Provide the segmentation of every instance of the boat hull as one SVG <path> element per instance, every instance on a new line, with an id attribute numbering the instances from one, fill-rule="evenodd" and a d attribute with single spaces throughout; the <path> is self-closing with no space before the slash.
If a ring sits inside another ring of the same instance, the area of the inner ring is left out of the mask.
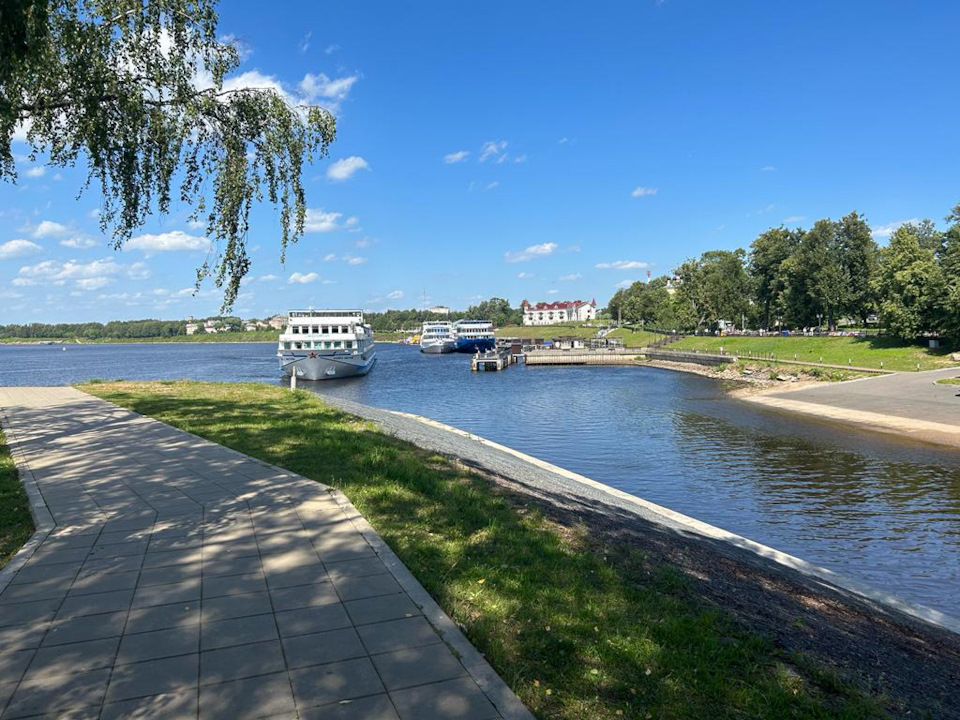
<path id="1" fill-rule="evenodd" d="M 459 338 L 456 347 L 457 352 L 473 354 L 479 352 L 485 352 L 495 347 L 495 338 Z"/>
<path id="2" fill-rule="evenodd" d="M 374 367 L 376 360 L 376 351 L 371 349 L 365 353 L 366 357 L 360 354 L 343 353 L 322 354 L 310 351 L 285 351 L 280 358 L 281 370 L 285 376 L 289 376 L 296 367 L 298 380 L 321 380 L 338 379 L 365 375 Z"/>
<path id="3" fill-rule="evenodd" d="M 455 344 L 453 340 L 439 342 L 433 341 L 425 344 L 421 342 L 420 349 L 422 353 L 429 354 L 443 354 L 455 352 Z"/>

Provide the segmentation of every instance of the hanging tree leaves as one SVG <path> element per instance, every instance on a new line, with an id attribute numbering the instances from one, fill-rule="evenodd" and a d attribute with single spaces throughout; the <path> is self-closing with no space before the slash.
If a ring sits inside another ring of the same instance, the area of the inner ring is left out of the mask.
<path id="1" fill-rule="evenodd" d="M 301 177 L 303 163 L 325 156 L 336 132 L 334 115 L 319 106 L 296 104 L 274 87 L 235 87 L 223 80 L 240 62 L 234 46 L 217 39 L 217 17 L 214 0 L 1 0 L 0 5 L 0 178 L 17 180 L 11 147 L 15 132 L 25 131 L 33 156 L 45 151 L 53 165 L 65 167 L 84 161 L 88 168 L 87 184 L 98 181 L 104 200 L 100 228 L 111 233 L 119 250 L 152 212 L 167 213 L 173 196 L 192 207 L 190 219 L 204 222 L 213 248 L 197 273 L 197 285 L 209 275 L 224 293 L 223 310 L 231 308 L 250 263 L 246 245 L 251 205 L 266 198 L 279 210 L 281 254 L 303 234 L 306 206 Z"/>

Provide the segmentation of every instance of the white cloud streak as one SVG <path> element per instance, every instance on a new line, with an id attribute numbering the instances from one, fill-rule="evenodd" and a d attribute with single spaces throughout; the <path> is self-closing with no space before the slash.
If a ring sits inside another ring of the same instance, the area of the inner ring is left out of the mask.
<path id="1" fill-rule="evenodd" d="M 548 242 L 529 246 L 523 250 L 514 252 L 508 251 L 504 254 L 506 262 L 511 263 L 522 262 L 550 255 L 556 251 L 558 247 L 557 243 Z"/>
<path id="2" fill-rule="evenodd" d="M 332 163 L 327 169 L 326 174 L 327 178 L 333 181 L 338 182 L 345 181 L 360 170 L 369 168 L 369 165 L 365 159 L 359 156 L 351 156 Z"/>
<path id="3" fill-rule="evenodd" d="M 627 270 L 648 268 L 648 263 L 639 261 L 631 261 L 619 260 L 612 262 L 599 263 L 594 266 L 598 269 L 604 269 Z"/>

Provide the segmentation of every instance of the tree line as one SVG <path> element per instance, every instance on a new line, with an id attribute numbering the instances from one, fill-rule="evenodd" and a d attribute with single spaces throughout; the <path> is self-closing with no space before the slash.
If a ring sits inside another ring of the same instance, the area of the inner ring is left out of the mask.
<path id="1" fill-rule="evenodd" d="M 901 225 L 883 248 L 875 242 L 865 218 L 854 211 L 837 221 L 821 218 L 810 229 L 778 227 L 763 232 L 747 250 L 711 250 L 682 263 L 673 273 L 618 290 L 608 304 L 608 313 L 626 323 L 671 330 L 710 331 L 727 324 L 754 329 L 777 330 L 823 327 L 834 331 L 842 321 L 865 327 L 872 320 L 891 334 L 907 341 L 929 333 L 960 339 L 960 204 L 945 218 L 950 227 L 941 232 L 930 219 Z"/>
<path id="2" fill-rule="evenodd" d="M 494 297 L 471 306 L 464 311 L 452 311 L 448 314 L 438 314 L 416 309 L 392 310 L 365 313 L 365 318 L 375 332 L 389 332 L 405 329 L 418 328 L 424 321 L 455 321 L 461 319 L 479 319 L 491 321 L 497 327 L 521 324 L 523 316 L 522 309 L 512 308 L 508 300 L 502 298 Z"/>
<path id="3" fill-rule="evenodd" d="M 39 323 L 0 325 L 0 339 L 18 338 L 43 340 L 50 339 L 76 339 L 80 340 L 125 339 L 168 337 L 186 335 L 186 320 L 166 320 L 147 319 L 141 320 L 123 321 L 49 324 Z M 238 329 L 242 327 L 242 321 L 236 317 L 216 317 L 207 319 L 220 321 L 224 325 Z M 196 321 L 202 326 L 205 319 Z"/>

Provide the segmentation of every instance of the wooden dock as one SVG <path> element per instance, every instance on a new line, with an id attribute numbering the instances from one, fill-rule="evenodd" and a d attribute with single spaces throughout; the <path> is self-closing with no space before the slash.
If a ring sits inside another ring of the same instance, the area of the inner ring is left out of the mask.
<path id="1" fill-rule="evenodd" d="M 516 361 L 516 357 L 511 351 L 510 347 L 499 347 L 482 353 L 478 353 L 474 355 L 471 361 L 471 371 L 501 371 Z"/>

